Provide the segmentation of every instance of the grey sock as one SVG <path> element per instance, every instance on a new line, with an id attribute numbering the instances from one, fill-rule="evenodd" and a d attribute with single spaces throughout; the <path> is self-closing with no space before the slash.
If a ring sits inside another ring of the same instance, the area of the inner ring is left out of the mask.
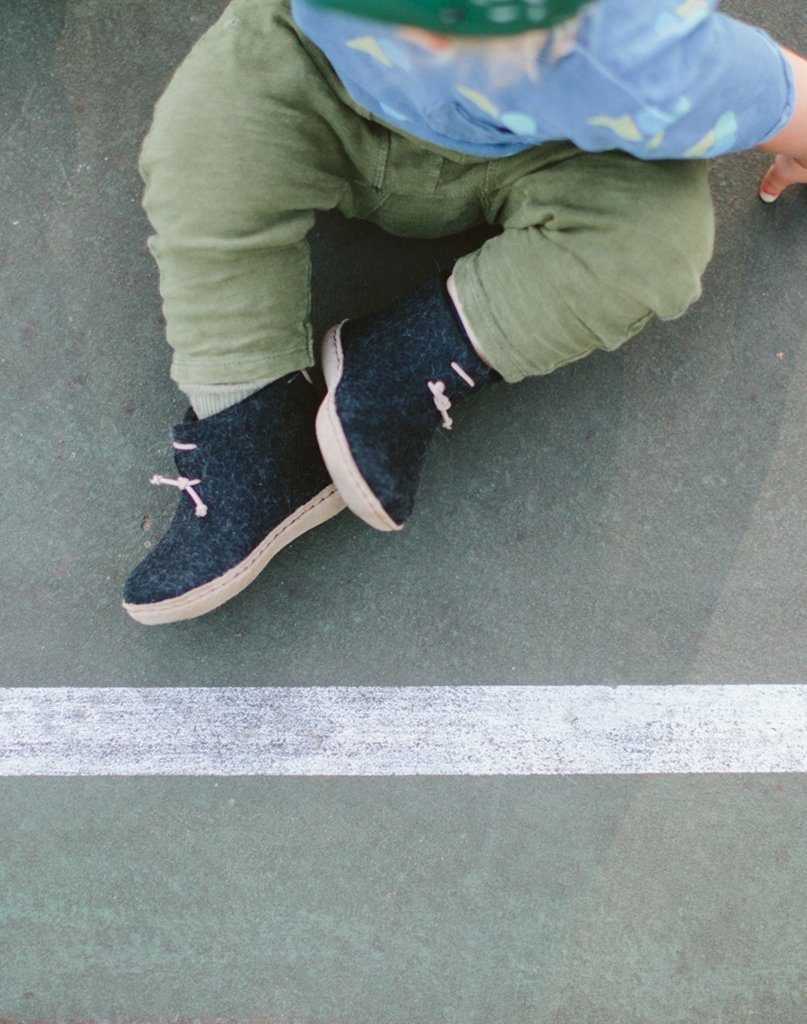
<path id="1" fill-rule="evenodd" d="M 268 378 L 263 380 L 246 383 L 199 385 L 179 385 L 181 390 L 186 394 L 193 409 L 199 419 L 204 419 L 246 399 L 270 383 L 275 378 Z"/>

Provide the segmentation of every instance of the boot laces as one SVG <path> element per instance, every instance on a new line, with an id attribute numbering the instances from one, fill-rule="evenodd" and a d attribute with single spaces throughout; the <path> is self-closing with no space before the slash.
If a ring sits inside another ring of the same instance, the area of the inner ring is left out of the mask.
<path id="1" fill-rule="evenodd" d="M 154 485 L 168 485 L 176 487 L 182 492 L 187 493 L 194 503 L 196 516 L 201 518 L 207 515 L 208 508 L 194 488 L 201 483 L 201 479 L 191 479 L 181 476 L 174 479 L 155 474 L 150 479 L 150 483 Z M 173 446 L 175 450 L 189 451 L 197 449 L 197 445 L 174 442 Z"/>
<path id="2" fill-rule="evenodd" d="M 452 429 L 453 420 L 449 414 L 452 404 L 451 400 L 445 393 L 446 386 L 444 380 L 428 381 L 427 385 L 432 395 L 435 406 L 442 418 L 442 426 L 448 430 Z M 451 362 L 451 367 L 458 376 L 471 388 L 475 387 L 475 382 L 465 370 L 457 362 Z"/>

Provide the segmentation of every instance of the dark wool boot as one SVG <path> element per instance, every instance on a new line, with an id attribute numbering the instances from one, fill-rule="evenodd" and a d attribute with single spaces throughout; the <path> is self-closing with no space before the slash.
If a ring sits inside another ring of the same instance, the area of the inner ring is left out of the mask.
<path id="1" fill-rule="evenodd" d="M 279 379 L 246 399 L 200 421 L 190 409 L 183 422 L 173 427 L 174 455 L 179 477 L 172 479 L 154 475 L 150 482 L 175 486 L 180 492 L 177 510 L 166 534 L 126 581 L 123 607 L 131 617 L 144 624 L 166 623 L 196 617 L 218 607 L 246 587 L 284 546 L 301 534 L 327 520 L 344 507 L 318 452 L 313 430 L 318 399 L 315 391 L 300 373 Z"/>
<path id="2" fill-rule="evenodd" d="M 462 399 L 501 377 L 480 359 L 463 330 L 442 282 L 435 278 L 378 316 L 344 322 L 328 330 L 322 346 L 323 370 L 329 391 L 316 418 L 317 439 L 326 465 L 349 509 L 378 530 L 400 530 L 411 512 L 428 444 L 437 426 L 452 427 L 451 409 Z"/>

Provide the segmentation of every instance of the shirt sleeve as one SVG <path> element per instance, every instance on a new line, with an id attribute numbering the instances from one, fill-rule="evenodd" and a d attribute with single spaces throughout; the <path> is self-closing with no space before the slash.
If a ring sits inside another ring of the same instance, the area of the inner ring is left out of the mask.
<path id="1" fill-rule="evenodd" d="M 795 101 L 792 71 L 780 48 L 764 31 L 715 11 L 706 0 L 602 0 L 586 16 L 575 50 L 553 70 L 553 85 L 564 89 L 567 102 L 554 104 L 558 120 L 554 130 L 586 151 L 620 148 L 642 159 L 689 159 L 706 158 L 754 147 L 780 131 L 792 117 Z"/>

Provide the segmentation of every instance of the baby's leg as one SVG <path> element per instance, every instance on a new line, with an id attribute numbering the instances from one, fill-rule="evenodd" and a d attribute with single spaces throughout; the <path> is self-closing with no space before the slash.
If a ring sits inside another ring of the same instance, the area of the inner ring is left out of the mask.
<path id="1" fill-rule="evenodd" d="M 280 5 L 270 0 L 235 0 L 185 59 L 157 105 L 152 126 L 142 149 L 141 171 L 146 183 L 144 205 L 155 231 L 148 244 L 159 266 L 168 341 L 174 350 L 171 374 L 182 387 L 265 381 L 312 364 L 312 339 L 308 321 L 310 264 L 306 237 L 317 211 L 337 207 L 353 165 L 345 151 L 361 159 L 361 139 L 299 43 Z"/>
<path id="2" fill-rule="evenodd" d="M 712 250 L 714 219 L 703 164 L 643 163 L 620 154 L 584 155 L 570 146 L 544 147 L 487 166 L 489 216 L 503 225 L 505 231 L 456 264 L 446 295 L 439 279 L 410 295 L 383 314 L 334 328 L 325 339 L 323 364 L 329 392 L 317 419 L 318 438 L 329 470 L 349 507 L 376 529 L 399 530 L 411 512 L 426 448 L 437 425 L 452 426 L 452 406 L 478 392 L 499 374 L 512 383 L 528 375 L 545 374 L 596 349 L 615 349 L 635 333 L 655 314 L 667 319 L 681 315 L 700 293 L 700 280 Z"/>
<path id="3" fill-rule="evenodd" d="M 493 199 L 492 217 L 505 231 L 456 264 L 449 288 L 470 336 L 489 362 L 511 383 L 531 375 L 546 374 L 597 349 L 615 349 L 639 331 L 654 314 L 665 320 L 680 316 L 701 294 L 701 277 L 713 250 L 713 212 L 703 162 L 641 162 L 619 152 L 577 155 L 534 172 L 512 177 L 516 164 L 500 166 L 501 184 Z"/>
<path id="4" fill-rule="evenodd" d="M 289 23 L 287 9 L 275 0 L 235 0 L 180 67 L 159 103 L 142 155 L 146 210 L 156 231 L 149 244 L 159 266 L 168 338 L 174 349 L 172 375 L 191 398 L 194 411 L 172 430 L 177 477 L 154 475 L 151 483 L 177 488 L 178 504 L 169 529 L 129 577 L 124 588 L 124 608 L 136 620 L 150 625 L 203 615 L 242 591 L 288 542 L 336 514 L 343 507 L 318 452 L 314 431 L 318 395 L 297 371 L 312 363 L 309 311 L 309 255 L 305 239 L 317 211 L 337 207 L 356 166 L 375 166 L 377 139 L 356 114 L 341 105 L 310 60 Z"/>

